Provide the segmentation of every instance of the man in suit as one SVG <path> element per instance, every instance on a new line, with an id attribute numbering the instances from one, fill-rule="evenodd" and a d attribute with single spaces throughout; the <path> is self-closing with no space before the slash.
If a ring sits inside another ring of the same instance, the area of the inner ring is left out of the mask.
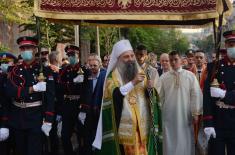
<path id="1" fill-rule="evenodd" d="M 92 154 L 92 143 L 95 137 L 96 130 L 98 122 L 102 100 L 103 94 L 103 86 L 105 79 L 106 73 L 106 69 L 103 69 L 102 66 L 101 59 L 97 54 L 93 54 L 89 62 L 89 66 L 91 71 L 91 75 L 89 78 L 89 82 L 91 83 L 92 87 L 92 94 L 90 102 L 88 106 L 88 112 L 84 113 L 85 112 L 81 112 L 79 116 L 80 116 L 79 119 L 82 124 L 84 124 L 82 129 L 83 131 L 84 146 L 81 153 L 88 155 Z M 85 118 L 82 118 L 81 115 L 86 116 Z"/>

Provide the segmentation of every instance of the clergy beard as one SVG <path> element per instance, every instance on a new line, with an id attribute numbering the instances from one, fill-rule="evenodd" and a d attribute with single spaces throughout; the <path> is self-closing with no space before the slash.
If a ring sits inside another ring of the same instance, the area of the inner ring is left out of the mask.
<path id="1" fill-rule="evenodd" d="M 123 83 L 128 83 L 130 81 L 134 79 L 138 72 L 136 61 L 130 61 L 126 62 L 120 61 L 119 62 L 117 66 L 119 72 L 121 76 L 123 81 L 125 82 Z"/>

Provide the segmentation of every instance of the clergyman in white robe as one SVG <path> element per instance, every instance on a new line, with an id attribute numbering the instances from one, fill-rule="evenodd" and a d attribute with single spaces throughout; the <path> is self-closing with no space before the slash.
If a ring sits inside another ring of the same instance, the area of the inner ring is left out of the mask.
<path id="1" fill-rule="evenodd" d="M 172 70 L 164 74 L 160 78 L 160 86 L 161 84 L 160 93 L 160 98 L 162 106 L 163 136 L 163 155 L 194 155 L 194 145 L 193 122 L 193 116 L 199 116 L 202 112 L 202 94 L 197 80 L 194 74 L 181 68 L 177 71 Z"/>

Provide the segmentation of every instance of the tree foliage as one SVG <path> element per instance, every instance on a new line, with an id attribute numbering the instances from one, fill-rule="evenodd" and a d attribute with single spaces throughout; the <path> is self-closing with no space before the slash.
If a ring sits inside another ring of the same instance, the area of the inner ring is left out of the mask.
<path id="1" fill-rule="evenodd" d="M 4 45 L 0 44 L 0 52 L 7 51 L 9 51 L 9 47 L 7 47 Z"/>
<path id="2" fill-rule="evenodd" d="M 133 46 L 134 47 L 138 46 L 138 44 L 143 44 L 147 47 L 148 51 L 154 52 L 158 54 L 165 52 L 167 53 L 173 50 L 177 50 L 183 53 L 188 49 L 189 45 L 189 44 L 186 37 L 183 35 L 181 31 L 172 29 L 167 29 L 149 28 L 131 28 L 129 32 L 129 39 L 130 39 Z"/>
<path id="3" fill-rule="evenodd" d="M 33 15 L 33 11 L 32 1 L 30 0 L 26 1 L 20 0 L 1 0 L 0 7 L 0 19 L 10 22 L 19 23 L 19 24 L 24 23 L 30 23 L 29 17 Z"/>
<path id="4" fill-rule="evenodd" d="M 116 28 L 111 28 L 105 27 L 107 28 L 100 28 L 100 42 L 101 46 L 100 46 L 102 53 L 102 55 L 106 54 L 110 54 L 112 52 L 112 48 L 115 42 L 117 42 L 119 35 L 118 37 L 119 33 L 118 35 L 118 29 Z"/>
<path id="5" fill-rule="evenodd" d="M 214 51 L 215 50 L 215 46 L 214 39 L 213 35 L 210 35 L 206 37 L 201 40 L 195 40 L 193 41 L 196 46 L 200 49 L 204 50 L 206 53 L 210 53 Z"/>

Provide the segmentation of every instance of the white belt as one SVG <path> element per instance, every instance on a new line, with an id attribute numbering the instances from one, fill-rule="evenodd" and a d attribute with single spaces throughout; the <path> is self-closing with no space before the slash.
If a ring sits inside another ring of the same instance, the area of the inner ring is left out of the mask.
<path id="1" fill-rule="evenodd" d="M 220 101 L 216 101 L 216 105 L 220 108 L 227 109 L 235 109 L 235 106 L 224 104 L 224 102 Z"/>
<path id="2" fill-rule="evenodd" d="M 42 101 L 29 102 L 29 103 L 22 102 L 18 102 L 14 101 L 13 104 L 18 107 L 22 108 L 26 108 L 40 106 L 42 105 Z"/>
<path id="3" fill-rule="evenodd" d="M 64 95 L 65 100 L 66 99 L 73 100 L 79 100 L 80 99 L 80 95 Z"/>

